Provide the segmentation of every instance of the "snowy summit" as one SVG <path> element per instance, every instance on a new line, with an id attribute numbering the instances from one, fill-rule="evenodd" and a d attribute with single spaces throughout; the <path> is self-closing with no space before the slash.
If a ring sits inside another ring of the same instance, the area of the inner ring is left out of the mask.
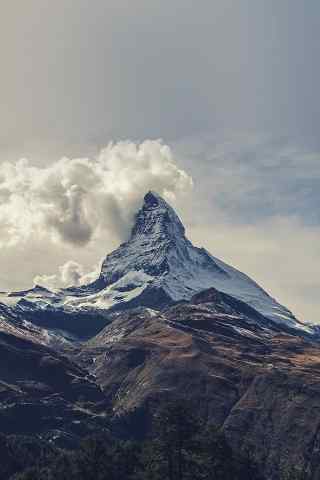
<path id="1" fill-rule="evenodd" d="M 112 311 L 141 306 L 159 309 L 179 301 L 188 300 L 195 294 L 212 287 L 245 303 L 269 320 L 285 326 L 309 332 L 309 327 L 298 321 L 290 311 L 275 300 L 246 275 L 209 254 L 205 249 L 193 246 L 185 235 L 185 229 L 179 217 L 168 203 L 155 192 L 150 191 L 145 195 L 143 204 L 136 217 L 129 240 L 107 256 L 103 263 L 99 278 L 89 285 L 62 290 L 56 294 L 41 290 L 21 292 L 14 297 L 15 304 L 26 310 L 62 309 L 67 312 L 88 311 Z M 2 295 L 1 302 L 6 303 L 6 299 Z M 12 298 L 7 302 L 12 305 Z"/>

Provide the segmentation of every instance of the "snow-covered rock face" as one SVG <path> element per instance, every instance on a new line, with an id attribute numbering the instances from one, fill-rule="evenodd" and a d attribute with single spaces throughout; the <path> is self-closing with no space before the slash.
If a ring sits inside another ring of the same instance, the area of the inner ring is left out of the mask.
<path id="1" fill-rule="evenodd" d="M 173 239 L 178 236 L 183 236 L 185 233 L 185 229 L 181 221 L 173 209 L 159 196 L 155 193 L 150 191 L 144 196 L 144 204 L 136 216 L 136 221 L 132 230 L 131 239 L 145 235 L 152 236 L 157 238 L 166 236 Z"/>
<path id="2" fill-rule="evenodd" d="M 199 287 L 192 282 L 199 283 L 199 268 L 207 270 L 218 275 L 224 273 L 208 256 L 204 251 L 194 248 L 185 236 L 185 229 L 176 213 L 163 199 L 153 192 L 149 192 L 145 197 L 144 203 L 137 215 L 135 224 L 129 241 L 107 256 L 103 263 L 100 277 L 107 286 L 114 283 L 129 272 L 142 272 L 152 277 L 158 287 L 163 286 L 173 300 L 177 300 L 190 297 Z"/>
<path id="3" fill-rule="evenodd" d="M 309 327 L 299 322 L 289 310 L 279 304 L 251 279 L 242 273 L 209 254 L 205 249 L 194 247 L 186 237 L 184 226 L 175 212 L 157 193 L 150 192 L 145 195 L 143 206 L 137 214 L 129 240 L 107 256 L 103 263 L 99 279 L 90 285 L 63 290 L 51 297 L 46 290 L 43 299 L 39 288 L 34 296 L 29 291 L 24 298 L 23 307 L 28 309 L 28 302 L 34 308 L 44 309 L 46 305 L 52 308 L 62 308 L 69 311 L 100 309 L 104 310 L 129 308 L 133 306 L 146 306 L 155 308 L 181 300 L 189 300 L 194 294 L 209 288 L 213 287 L 244 302 L 272 321 L 302 330 L 309 331 Z"/>
<path id="4" fill-rule="evenodd" d="M 172 301 L 188 300 L 196 293 L 208 288 L 213 287 L 247 303 L 261 314 L 278 323 L 283 323 L 296 328 L 308 330 L 308 328 L 296 320 L 292 313 L 269 296 L 266 292 L 247 276 L 210 255 L 205 249 L 194 247 L 185 235 L 185 228 L 176 213 L 160 196 L 153 192 L 148 192 L 145 197 L 143 206 L 137 214 L 135 223 L 129 240 L 107 256 L 103 263 L 100 278 L 97 284 L 105 286 L 101 290 L 86 298 L 80 298 L 76 304 L 88 307 L 91 302 L 106 308 L 115 308 L 128 302 L 128 307 L 135 298 L 135 305 L 140 304 L 157 307 L 158 298 L 153 292 L 160 291 Z M 71 298 L 68 305 L 74 304 Z"/>

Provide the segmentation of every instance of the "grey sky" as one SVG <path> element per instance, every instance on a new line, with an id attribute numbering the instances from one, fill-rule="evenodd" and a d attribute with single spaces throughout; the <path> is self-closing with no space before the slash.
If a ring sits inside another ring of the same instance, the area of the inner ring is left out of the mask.
<path id="1" fill-rule="evenodd" d="M 194 178 L 194 193 L 178 205 L 196 241 L 208 244 L 215 255 L 219 253 L 255 277 L 280 300 L 303 316 L 317 320 L 320 303 L 317 297 L 320 286 L 316 270 L 319 260 L 319 239 L 320 143 L 319 139 L 320 111 L 320 63 L 318 57 L 320 42 L 320 3 L 316 0 L 174 0 L 90 0 L 30 0 L 26 2 L 11 0 L 2 5 L 0 21 L 0 163 L 28 156 L 31 163 L 40 167 L 52 165 L 62 156 L 93 156 L 111 140 L 161 138 L 171 146 L 180 166 Z M 53 259 L 46 265 L 46 249 L 40 243 L 26 261 L 21 246 L 1 254 L 2 270 L 0 288 L 17 285 L 13 265 L 23 270 L 20 276 L 23 286 L 38 273 L 51 274 L 69 259 L 93 266 L 114 243 L 97 243 L 71 249 L 51 245 Z M 263 232 L 267 229 L 265 253 L 260 255 Z M 239 234 L 238 250 L 227 238 Z"/>
<path id="2" fill-rule="evenodd" d="M 196 4 L 191 0 L 136 0 L 132 2 L 121 0 L 85 0 L 69 1 L 31 0 L 27 2 L 12 0 L 2 7 L 0 23 L 1 41 L 0 45 L 1 75 L 0 103 L 1 147 L 8 150 L 25 147 L 30 151 L 53 144 L 60 154 L 67 154 L 72 145 L 104 145 L 107 138 L 127 138 L 140 139 L 160 136 L 169 140 L 204 130 L 220 128 L 265 130 L 318 142 L 318 126 L 320 119 L 320 98 L 317 94 L 320 77 L 320 66 L 318 61 L 319 41 L 320 4 L 315 0 L 304 2 L 297 0 L 201 0 Z"/>

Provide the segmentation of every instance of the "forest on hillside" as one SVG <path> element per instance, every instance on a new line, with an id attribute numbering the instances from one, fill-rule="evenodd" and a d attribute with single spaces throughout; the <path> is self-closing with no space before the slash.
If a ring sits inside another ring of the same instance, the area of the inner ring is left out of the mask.
<path id="1" fill-rule="evenodd" d="M 212 426 L 206 426 L 194 414 L 191 409 L 180 403 L 171 403 L 163 407 L 154 418 L 152 434 L 146 441 L 125 440 L 116 438 L 110 434 L 95 435 L 84 439 L 76 449 L 65 450 L 34 438 L 18 436 L 0 436 L 0 480 L 169 480 L 264 480 L 249 452 L 240 455 L 232 451 L 221 431 Z M 305 479 L 306 477 L 294 471 L 283 473 L 283 478 L 292 480 Z"/>

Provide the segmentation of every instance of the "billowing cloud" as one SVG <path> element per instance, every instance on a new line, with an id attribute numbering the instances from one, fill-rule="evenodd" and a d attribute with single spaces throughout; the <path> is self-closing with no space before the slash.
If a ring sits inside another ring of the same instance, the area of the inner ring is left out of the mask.
<path id="1" fill-rule="evenodd" d="M 99 275 L 101 267 L 101 261 L 95 268 L 95 269 L 89 272 L 85 272 L 83 265 L 75 261 L 70 260 L 58 268 L 58 274 L 46 275 L 37 275 L 34 279 L 34 285 L 41 285 L 53 290 L 58 289 L 64 287 L 77 286 L 90 283 L 96 279 Z"/>
<path id="2" fill-rule="evenodd" d="M 98 237 L 107 232 L 121 240 L 125 238 L 131 226 L 134 214 L 147 190 L 153 189 L 170 200 L 174 199 L 176 195 L 189 189 L 193 182 L 186 172 L 178 167 L 169 147 L 159 140 L 155 141 L 147 140 L 140 144 L 129 142 L 110 143 L 95 159 L 79 158 L 75 159 L 63 158 L 43 168 L 37 167 L 24 158 L 14 163 L 4 162 L 0 168 L 0 242 L 2 246 L 15 245 L 29 240 L 31 236 L 45 237 L 50 241 L 63 242 L 78 246 L 86 246 L 94 236 Z"/>
<path id="3" fill-rule="evenodd" d="M 172 150 L 160 142 L 145 142 L 139 145 L 128 142 L 111 144 L 94 159 L 63 159 L 40 168 L 25 160 L 0 165 L 0 290 L 14 290 L 32 287 L 32 280 L 53 289 L 90 282 L 98 276 L 101 263 L 97 264 L 126 237 L 136 210 L 144 193 L 151 188 L 166 196 L 177 210 L 185 225 L 188 237 L 200 246 L 205 246 L 213 254 L 245 272 L 302 319 L 319 322 L 319 294 L 320 284 L 318 272 L 320 236 L 319 223 L 319 154 L 318 150 L 300 148 L 290 141 L 280 141 L 265 136 L 241 134 L 223 137 L 216 135 L 192 138 L 180 145 L 174 144 Z M 191 174 L 195 184 L 191 195 L 179 195 L 191 188 Z M 177 167 L 176 157 L 183 169 Z"/>

